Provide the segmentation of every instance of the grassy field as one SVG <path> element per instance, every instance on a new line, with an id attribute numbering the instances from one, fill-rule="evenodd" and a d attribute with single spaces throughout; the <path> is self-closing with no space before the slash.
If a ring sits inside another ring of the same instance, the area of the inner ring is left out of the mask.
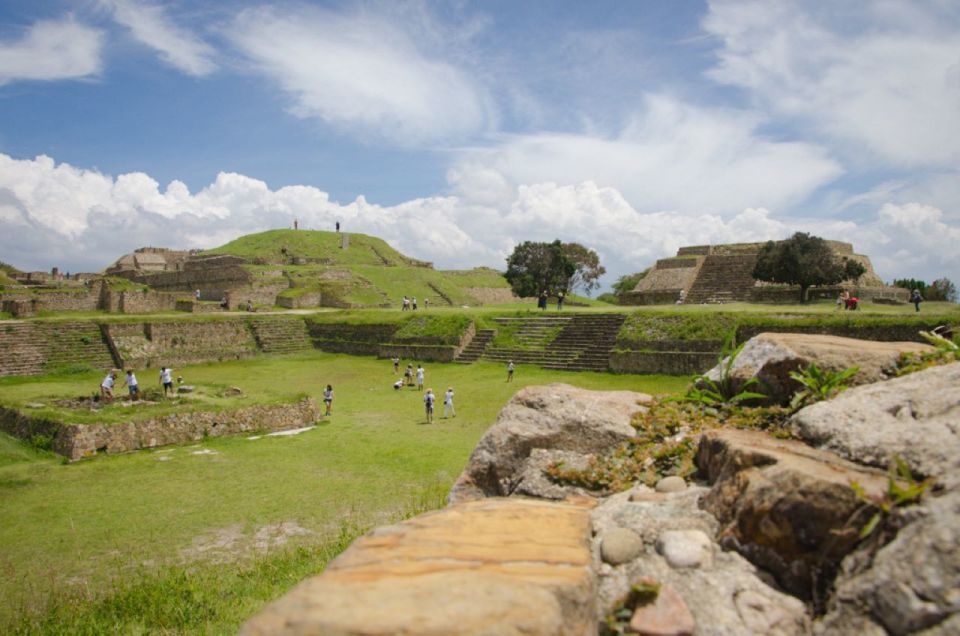
<path id="1" fill-rule="evenodd" d="M 233 633 L 244 619 L 307 575 L 318 571 L 363 529 L 439 506 L 476 442 L 511 395 L 525 385 L 560 381 L 588 388 L 670 393 L 684 389 L 685 378 L 556 372 L 520 365 L 513 383 L 507 384 L 501 365 L 426 364 L 426 384 L 441 394 L 449 385 L 455 389 L 457 417 L 425 424 L 420 392 L 390 388 L 395 377 L 389 361 L 311 352 L 303 355 L 194 366 L 176 370 L 197 387 L 238 386 L 255 399 L 279 399 L 304 393 L 317 397 L 328 382 L 335 388 L 334 415 L 312 430 L 293 437 L 213 438 L 200 444 L 102 457 L 70 464 L 0 434 L 0 633 Z M 0 381 L 0 403 L 47 399 L 51 395 L 88 393 L 100 378 L 82 375 Z M 154 381 L 155 370 L 141 371 L 141 383 Z"/>

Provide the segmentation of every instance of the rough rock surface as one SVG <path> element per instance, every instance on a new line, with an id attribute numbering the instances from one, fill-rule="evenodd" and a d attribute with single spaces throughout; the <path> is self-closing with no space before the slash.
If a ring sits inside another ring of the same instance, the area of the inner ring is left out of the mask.
<path id="1" fill-rule="evenodd" d="M 495 424 L 482 437 L 449 495 L 450 504 L 492 496 L 505 496 L 513 493 L 524 471 L 524 465 L 535 448 L 571 451 L 587 454 L 605 450 L 636 435 L 630 423 L 633 415 L 642 409 L 642 403 L 651 400 L 649 395 L 626 391 L 605 392 L 585 390 L 563 384 L 527 387 L 518 392 L 501 411 Z"/>
<path id="2" fill-rule="evenodd" d="M 815 404 L 801 410 L 790 419 L 793 433 L 813 445 L 830 450 L 850 460 L 886 469 L 895 455 L 901 457 L 919 474 L 942 477 L 958 476 L 960 465 L 960 362 L 928 369 L 882 383 L 850 389 L 832 400 Z"/>
<path id="3" fill-rule="evenodd" d="M 325 572 L 304 582 L 243 625 L 240 634 L 336 634 L 340 635 L 417 634 L 560 634 L 581 635 L 595 632 L 594 586 L 591 571 L 589 510 L 582 506 L 517 499 L 488 499 L 454 506 L 376 530 L 356 542 L 328 566 Z"/>
<path id="4" fill-rule="evenodd" d="M 887 378 L 899 355 L 904 352 L 931 351 L 932 346 L 920 343 L 868 341 L 827 335 L 764 332 L 750 339 L 730 367 L 730 374 L 736 386 L 755 376 L 760 384 L 751 386 L 750 390 L 767 394 L 772 402 L 787 403 L 801 385 L 789 377 L 789 372 L 798 370 L 814 362 L 821 369 L 837 372 L 856 365 L 861 371 L 849 381 L 850 385 L 868 384 Z M 704 375 L 717 381 L 720 376 L 720 364 Z"/>
<path id="5" fill-rule="evenodd" d="M 681 595 L 670 584 L 661 587 L 658 595 L 654 602 L 649 605 L 637 608 L 629 624 L 632 630 L 645 636 L 691 636 L 696 628 L 695 621 Z"/>
<path id="6" fill-rule="evenodd" d="M 864 508 L 849 484 L 856 480 L 870 495 L 879 495 L 886 490 L 886 476 L 882 471 L 856 465 L 828 452 L 815 449 L 794 440 L 780 440 L 759 431 L 723 429 L 706 433 L 702 436 L 697 459 L 700 470 L 715 485 L 701 501 L 702 508 L 715 516 L 722 526 L 720 539 L 724 546 L 736 549 L 750 560 L 776 575 L 778 581 L 785 589 L 802 598 L 809 598 L 828 581 L 819 574 L 822 569 L 840 561 L 858 542 L 857 512 Z"/>
<path id="7" fill-rule="evenodd" d="M 675 590 L 693 617 L 697 636 L 798 636 L 808 632 L 806 609 L 802 602 L 771 587 L 753 565 L 737 553 L 723 551 L 713 542 L 701 548 L 704 557 L 698 565 L 676 568 L 656 549 L 657 544 L 672 543 L 676 537 L 715 536 L 717 521 L 698 507 L 698 500 L 708 489 L 693 484 L 686 491 L 664 495 L 643 487 L 609 497 L 592 511 L 594 534 L 594 562 L 598 577 L 598 620 L 602 620 L 628 592 L 631 585 L 642 579 L 650 579 Z M 644 538 L 645 550 L 636 558 L 617 567 L 603 562 L 600 557 L 601 538 L 613 527 L 630 528 Z M 657 495 L 657 499 L 644 501 L 631 497 L 638 492 Z"/>
<path id="8" fill-rule="evenodd" d="M 515 480 L 511 496 L 526 496 L 552 500 L 563 500 L 571 496 L 590 496 L 587 490 L 566 484 L 560 484 L 550 479 L 544 471 L 553 463 L 561 463 L 565 469 L 581 470 L 587 467 L 591 455 L 586 455 L 572 451 L 551 450 L 540 448 L 533 448 L 529 457 L 523 464 L 522 468 Z"/>

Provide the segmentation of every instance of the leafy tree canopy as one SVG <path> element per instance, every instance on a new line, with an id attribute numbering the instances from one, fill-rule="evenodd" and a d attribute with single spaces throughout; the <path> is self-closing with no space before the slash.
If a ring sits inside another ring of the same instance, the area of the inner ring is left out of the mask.
<path id="1" fill-rule="evenodd" d="M 550 243 L 526 241 L 516 246 L 507 260 L 507 270 L 505 276 L 515 294 L 522 297 L 530 297 L 537 296 L 544 291 L 550 292 L 570 289 L 570 282 L 577 270 L 577 264 L 568 257 L 563 245 L 558 239 Z"/>
<path id="2" fill-rule="evenodd" d="M 957 288 L 953 282 L 948 278 L 935 279 L 929 286 L 925 281 L 912 278 L 896 279 L 892 282 L 894 286 L 910 290 L 919 290 L 923 299 L 938 301 L 956 302 L 958 298 Z"/>
<path id="3" fill-rule="evenodd" d="M 800 286 L 800 302 L 806 302 L 807 291 L 811 286 L 836 284 L 846 280 L 856 280 L 866 271 L 864 266 L 856 260 L 838 257 L 831 249 L 824 239 L 797 231 L 791 238 L 781 241 L 769 241 L 761 248 L 753 273 L 754 278 L 764 281 Z"/>
<path id="4" fill-rule="evenodd" d="M 592 291 L 600 286 L 598 280 L 606 271 L 599 261 L 599 256 L 595 251 L 577 243 L 565 243 L 562 245 L 564 254 L 576 267 L 566 289 L 571 290 L 582 289 L 588 297 Z"/>
<path id="5" fill-rule="evenodd" d="M 613 294 L 619 298 L 634 290 L 639 281 L 643 279 L 649 271 L 649 268 L 639 272 L 630 274 L 626 274 L 618 278 L 616 282 L 612 286 Z"/>

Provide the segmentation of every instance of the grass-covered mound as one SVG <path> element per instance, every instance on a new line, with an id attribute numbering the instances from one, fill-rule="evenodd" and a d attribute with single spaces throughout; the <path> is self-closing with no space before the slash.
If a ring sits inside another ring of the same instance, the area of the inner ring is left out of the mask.
<path id="1" fill-rule="evenodd" d="M 469 291 L 473 288 L 508 289 L 509 285 L 500 273 L 488 268 L 460 271 L 437 271 L 430 264 L 402 254 L 377 237 L 353 233 L 346 235 L 333 232 L 281 229 L 243 236 L 218 248 L 205 251 L 204 255 L 229 254 L 247 259 L 251 264 L 246 267 L 261 284 L 268 281 L 288 281 L 292 289 L 282 292 L 282 297 L 294 299 L 318 291 L 325 299 L 324 305 L 373 306 L 397 306 L 404 295 L 417 298 L 422 308 L 427 300 L 435 306 L 477 305 L 479 300 Z"/>

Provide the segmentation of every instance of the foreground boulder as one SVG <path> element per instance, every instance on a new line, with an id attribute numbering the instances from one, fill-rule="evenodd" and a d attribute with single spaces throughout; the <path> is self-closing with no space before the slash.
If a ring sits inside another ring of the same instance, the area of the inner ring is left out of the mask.
<path id="1" fill-rule="evenodd" d="M 886 488 L 886 476 L 882 471 L 857 465 L 828 452 L 815 449 L 796 441 L 778 439 L 758 431 L 726 429 L 707 432 L 702 436 L 697 458 L 699 469 L 714 486 L 701 500 L 701 506 L 722 524 L 719 537 L 723 546 L 735 549 L 751 561 L 772 573 L 783 588 L 801 598 L 814 600 L 831 582 L 831 570 L 858 542 L 858 531 L 867 519 L 865 508 L 849 484 L 857 481 L 869 495 L 880 495 Z"/>
<path id="2" fill-rule="evenodd" d="M 543 492 L 532 486 L 550 459 L 564 459 L 570 462 L 578 461 L 574 456 L 548 457 L 541 453 L 534 458 L 531 472 L 526 470 L 534 449 L 547 449 L 551 451 L 568 451 L 582 456 L 607 450 L 637 434 L 631 423 L 632 418 L 651 397 L 645 394 L 626 391 L 591 391 L 557 383 L 544 386 L 527 387 L 518 392 L 501 411 L 496 422 L 481 438 L 449 495 L 450 504 L 493 496 L 507 496 L 520 489 L 524 494 L 562 499 L 570 491 L 543 483 L 550 490 Z"/>
<path id="3" fill-rule="evenodd" d="M 850 389 L 832 400 L 818 403 L 801 410 L 791 418 L 791 427 L 794 434 L 812 445 L 832 451 L 852 461 L 883 468 L 888 467 L 895 456 L 900 456 L 917 475 L 936 476 L 943 486 L 948 479 L 956 487 L 955 478 L 960 477 L 960 362 L 931 368 L 882 383 Z"/>
<path id="4" fill-rule="evenodd" d="M 595 633 L 594 579 L 591 571 L 589 508 L 582 506 L 517 499 L 485 499 L 425 514 L 393 526 L 381 527 L 357 541 L 329 565 L 324 573 L 305 581 L 245 624 L 240 634 L 327 634 L 350 635 L 431 634 L 582 635 Z"/>
<path id="5" fill-rule="evenodd" d="M 767 395 L 773 403 L 787 403 L 801 385 L 789 376 L 790 371 L 797 371 L 813 363 L 823 370 L 838 372 L 857 365 L 861 370 L 847 384 L 861 385 L 880 381 L 890 376 L 901 353 L 932 351 L 931 345 L 911 342 L 889 342 L 869 341 L 833 336 L 809 334 L 764 332 L 750 339 L 728 369 L 737 390 L 752 377 L 760 381 L 748 389 Z M 721 375 L 721 364 L 704 374 L 717 382 Z"/>

